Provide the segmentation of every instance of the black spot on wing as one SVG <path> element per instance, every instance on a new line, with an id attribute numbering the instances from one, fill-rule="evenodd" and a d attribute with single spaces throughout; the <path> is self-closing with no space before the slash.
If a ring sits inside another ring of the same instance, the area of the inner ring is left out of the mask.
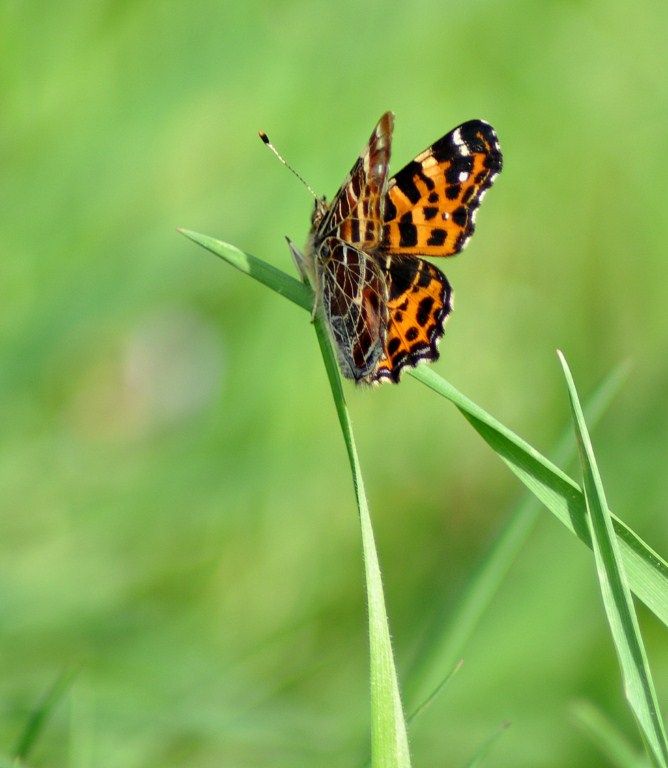
<path id="1" fill-rule="evenodd" d="M 427 246 L 441 246 L 445 243 L 447 236 L 446 230 L 439 228 L 433 228 L 431 232 L 430 236 L 427 241 Z"/>
<path id="2" fill-rule="evenodd" d="M 430 296 L 425 296 L 419 303 L 416 315 L 416 319 L 420 326 L 424 326 L 429 319 L 434 303 L 434 299 Z"/>
<path id="3" fill-rule="evenodd" d="M 389 195 L 386 195 L 385 200 L 384 221 L 391 221 L 395 219 L 397 214 L 396 208 Z"/>
<path id="4" fill-rule="evenodd" d="M 452 212 L 452 219 L 457 226 L 462 227 L 466 225 L 468 218 L 468 212 L 466 206 L 460 206 Z"/>
<path id="5" fill-rule="evenodd" d="M 400 243 L 399 242 L 400 247 L 412 247 L 417 245 L 418 240 L 417 229 L 414 224 L 403 221 L 399 223 Z"/>
<path id="6" fill-rule="evenodd" d="M 450 166 L 446 171 L 445 175 L 446 181 L 449 185 L 454 185 L 462 182 L 462 176 L 468 177 L 472 171 L 473 167 L 473 157 L 466 155 L 457 155 L 452 158 Z"/>
<path id="7" fill-rule="evenodd" d="M 412 204 L 416 204 L 421 199 L 421 194 L 415 182 L 415 176 L 422 175 L 422 168 L 420 163 L 412 161 L 393 177 L 397 187 L 409 200 Z"/>
<path id="8" fill-rule="evenodd" d="M 425 262 L 421 260 L 417 262 L 416 269 L 418 272 L 418 279 L 416 285 L 423 288 L 427 287 L 431 283 L 432 279 L 431 270 L 430 272 L 429 265 Z"/>
<path id="9" fill-rule="evenodd" d="M 414 268 L 411 270 L 410 262 L 402 262 L 396 264 L 392 264 L 389 270 L 390 274 L 389 287 L 389 299 L 393 300 L 406 292 L 412 283 L 414 278 Z M 408 305 L 407 298 L 397 309 L 405 311 Z"/>

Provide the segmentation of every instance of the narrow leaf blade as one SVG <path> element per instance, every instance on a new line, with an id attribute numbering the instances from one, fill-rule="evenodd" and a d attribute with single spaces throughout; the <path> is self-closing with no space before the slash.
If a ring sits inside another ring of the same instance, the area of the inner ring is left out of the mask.
<path id="1" fill-rule="evenodd" d="M 588 702 L 582 701 L 573 706 L 573 711 L 576 721 L 592 740 L 607 757 L 611 764 L 619 768 L 649 768 L 649 764 L 644 757 L 637 753 L 625 737 L 603 714 L 600 710 Z"/>
<path id="2" fill-rule="evenodd" d="M 586 506 L 583 491 L 573 480 L 531 446 L 439 376 L 430 368 L 424 366 L 411 371 L 412 375 L 431 389 L 454 404 L 474 428 L 511 470 L 556 518 L 591 549 L 591 541 L 586 521 Z M 668 564 L 624 523 L 613 515 L 612 519 L 631 587 L 636 595 L 668 626 Z"/>
<path id="3" fill-rule="evenodd" d="M 425 699 L 445 670 L 450 669 L 463 654 L 467 643 L 493 599 L 533 528 L 540 511 L 540 501 L 527 491 L 523 499 L 510 514 L 507 521 L 491 546 L 480 559 L 478 565 L 471 574 L 454 607 L 440 616 L 428 634 L 406 681 L 407 702 L 413 707 L 413 702 Z M 603 380 L 592 394 L 586 406 L 586 411 L 592 423 L 596 423 L 619 390 L 627 374 L 627 365 L 620 365 Z M 572 429 L 569 422 L 552 453 L 558 463 L 568 463 L 575 456 L 576 448 L 572 439 Z"/>
<path id="4" fill-rule="evenodd" d="M 410 760 L 406 724 L 403 712 L 388 623 L 380 569 L 366 495 L 350 419 L 346 404 L 338 368 L 326 328 L 320 318 L 315 318 L 315 327 L 350 463 L 361 528 L 368 606 L 370 655 L 371 716 L 371 768 L 410 768 Z"/>
<path id="5" fill-rule="evenodd" d="M 14 751 L 14 758 L 19 761 L 27 761 L 33 749 L 53 712 L 73 682 L 76 672 L 75 670 L 68 670 L 61 673 L 31 713 L 19 738 Z"/>
<path id="6" fill-rule="evenodd" d="M 583 474 L 589 526 L 600 587 L 605 609 L 623 677 L 626 696 L 655 764 L 664 768 L 668 768 L 668 746 L 646 654 L 625 572 L 620 549 L 614 530 L 595 456 L 571 372 L 563 355 L 558 352 L 568 388 Z"/>

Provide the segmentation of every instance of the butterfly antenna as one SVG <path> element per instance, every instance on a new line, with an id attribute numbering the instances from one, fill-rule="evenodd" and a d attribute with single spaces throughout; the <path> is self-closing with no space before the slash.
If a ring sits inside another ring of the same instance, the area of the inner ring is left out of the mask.
<path id="1" fill-rule="evenodd" d="M 281 163 L 289 169 L 304 185 L 316 200 L 319 199 L 316 193 L 300 174 L 291 166 L 287 162 L 280 154 L 273 145 L 264 131 L 259 131 L 259 136 L 265 145 L 271 150 Z"/>

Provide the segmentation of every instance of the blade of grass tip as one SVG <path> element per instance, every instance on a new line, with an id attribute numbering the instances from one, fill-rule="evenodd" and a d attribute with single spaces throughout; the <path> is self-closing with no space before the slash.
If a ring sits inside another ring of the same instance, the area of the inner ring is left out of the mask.
<path id="1" fill-rule="evenodd" d="M 457 663 L 443 679 L 438 684 L 434 689 L 411 713 L 407 719 L 407 724 L 412 724 L 417 717 L 421 714 L 444 689 L 457 672 L 459 672 L 463 665 L 463 659 L 460 659 Z"/>
<path id="2" fill-rule="evenodd" d="M 28 718 L 24 728 L 20 735 L 13 753 L 15 759 L 23 761 L 27 760 L 49 718 L 71 685 L 76 674 L 76 670 L 67 670 L 62 672 L 39 702 Z"/>
<path id="3" fill-rule="evenodd" d="M 626 696 L 655 765 L 668 768 L 668 746 L 646 654 L 612 522 L 594 453 L 571 372 L 562 352 L 558 353 L 568 388 L 582 469 L 589 524 L 597 573 L 605 610 L 622 673 Z"/>
<path id="4" fill-rule="evenodd" d="M 350 419 L 346 405 L 339 372 L 327 331 L 320 319 L 316 316 L 315 327 L 350 463 L 361 528 L 367 593 L 369 624 L 371 694 L 371 763 L 374 768 L 411 768 L 407 736 L 391 642 L 379 564 L 364 486 Z"/>
<path id="5" fill-rule="evenodd" d="M 245 253 L 231 244 L 185 229 L 177 229 L 180 233 L 225 261 L 232 266 L 270 288 L 299 306 L 310 311 L 313 305 L 313 294 L 311 288 L 293 277 L 262 260 Z"/>
<path id="6" fill-rule="evenodd" d="M 582 490 L 574 481 L 525 441 L 499 422 L 428 367 L 422 366 L 410 371 L 411 375 L 438 394 L 452 402 L 480 435 L 523 483 L 560 522 L 591 548 L 591 541 L 586 519 L 586 506 Z M 630 583 L 636 595 L 668 626 L 668 564 L 624 523 L 613 515 L 613 523 L 620 545 Z"/>
<path id="7" fill-rule="evenodd" d="M 484 759 L 489 753 L 496 742 L 499 738 L 510 726 L 510 722 L 505 722 L 485 740 L 476 752 L 471 760 L 467 764 L 466 768 L 478 768 L 482 763 Z"/>
<path id="8" fill-rule="evenodd" d="M 424 366 L 411 371 L 413 376 L 434 391 L 452 402 L 467 419 L 481 436 L 537 498 L 570 530 L 591 546 L 585 519 L 585 506 L 583 494 L 578 485 L 524 441 L 440 377 L 430 368 Z M 633 591 L 664 624 L 668 625 L 668 564 L 630 529 L 624 523 L 613 517 L 613 523 L 620 542 L 628 577 Z M 311 311 L 312 297 L 309 288 L 288 275 L 224 242 L 186 230 L 179 230 L 185 235 L 244 273 L 248 274 L 305 309 Z"/>
<path id="9" fill-rule="evenodd" d="M 589 702 L 582 701 L 575 704 L 572 709 L 577 723 L 612 764 L 618 768 L 650 768 L 649 764 L 646 759 L 635 750 L 622 733 L 603 715 L 601 711 Z"/>
<path id="10" fill-rule="evenodd" d="M 444 610 L 437 616 L 416 657 L 405 683 L 406 697 L 410 709 L 414 702 L 424 699 L 444 669 L 449 669 L 463 654 L 466 646 L 535 525 L 540 511 L 540 502 L 528 492 L 509 514 L 507 521 L 489 549 L 481 558 L 452 608 Z M 625 363 L 612 370 L 591 395 L 586 405 L 586 412 L 592 425 L 599 420 L 619 390 L 628 373 L 629 366 Z M 568 423 L 551 454 L 558 463 L 568 463 L 575 457 L 576 449 L 572 439 L 572 427 Z"/>

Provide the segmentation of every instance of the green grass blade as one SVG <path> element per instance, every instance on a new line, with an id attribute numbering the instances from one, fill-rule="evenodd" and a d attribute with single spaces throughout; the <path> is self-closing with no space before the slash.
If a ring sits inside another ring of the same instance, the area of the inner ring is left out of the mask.
<path id="1" fill-rule="evenodd" d="M 14 752 L 14 759 L 21 761 L 26 761 L 35 745 L 49 718 L 71 685 L 76 672 L 71 669 L 62 673 L 52 685 L 31 713 L 17 742 Z"/>
<path id="2" fill-rule="evenodd" d="M 467 763 L 466 768 L 479 768 L 485 758 L 489 753 L 496 742 L 499 738 L 509 727 L 510 723 L 506 722 L 486 739 L 478 749 L 471 760 Z"/>
<path id="3" fill-rule="evenodd" d="M 624 735 L 595 707 L 590 702 L 580 702 L 573 706 L 573 713 L 578 724 L 587 734 L 593 742 L 616 768 L 650 768 L 648 763 L 644 756 L 639 754 L 628 741 Z"/>
<path id="4" fill-rule="evenodd" d="M 345 400 L 338 367 L 326 329 L 320 319 L 315 318 L 315 327 L 343 435 L 351 469 L 361 528 L 367 593 L 369 624 L 371 694 L 371 765 L 375 768 L 410 768 L 410 762 L 407 735 L 391 643 L 380 570 L 366 495 L 350 419 Z"/>
<path id="5" fill-rule="evenodd" d="M 437 696 L 441 694 L 456 673 L 459 672 L 463 665 L 463 661 L 461 658 L 435 687 L 410 714 L 407 720 L 408 724 L 412 724 L 417 717 L 428 707 Z"/>
<path id="6" fill-rule="evenodd" d="M 461 657 L 468 642 L 537 521 L 541 506 L 536 497 L 526 492 L 525 496 L 512 512 L 493 544 L 480 560 L 452 609 L 439 615 L 427 636 L 406 679 L 405 687 L 407 706 L 412 707 L 414 702 L 424 700 L 435 681 Z M 599 385 L 589 399 L 585 409 L 591 424 L 597 423 L 620 388 L 627 375 L 628 365 L 621 365 L 612 371 Z M 569 423 L 551 453 L 559 463 L 568 463 L 575 457 L 576 449 L 572 439 L 572 428 Z"/>
<path id="7" fill-rule="evenodd" d="M 589 524 L 597 572 L 605 610 L 621 668 L 626 696 L 656 766 L 668 768 L 668 746 L 645 650 L 624 568 L 621 554 L 590 439 L 571 372 L 563 355 L 559 352 L 559 357 L 567 383 L 575 427 L 582 469 Z"/>
<path id="8" fill-rule="evenodd" d="M 232 245 L 186 229 L 178 229 L 179 232 L 194 242 L 200 245 L 232 266 L 270 288 L 299 306 L 310 311 L 313 305 L 313 294 L 309 286 L 262 260 L 245 253 Z"/>
<path id="9" fill-rule="evenodd" d="M 583 493 L 578 485 L 531 446 L 508 429 L 428 367 L 422 366 L 409 372 L 417 379 L 434 391 L 452 402 L 485 440 L 535 496 L 570 530 L 590 547 L 591 543 L 586 522 L 586 507 Z M 632 591 L 668 626 L 668 564 L 627 526 L 613 516 L 613 524 L 619 540 L 626 571 Z M 224 242 L 186 230 L 179 230 L 185 235 L 243 272 L 253 277 L 310 312 L 312 305 L 312 294 L 309 288 L 290 276 Z"/>
<path id="10" fill-rule="evenodd" d="M 481 436 L 534 495 L 572 532 L 590 548 L 591 542 L 586 520 L 586 505 L 583 492 L 575 482 L 534 448 L 457 390 L 430 368 L 424 366 L 411 371 L 413 376 L 455 405 Z M 644 542 L 624 523 L 612 515 L 613 525 L 618 538 L 628 578 L 633 592 L 668 626 L 668 564 Z"/>

